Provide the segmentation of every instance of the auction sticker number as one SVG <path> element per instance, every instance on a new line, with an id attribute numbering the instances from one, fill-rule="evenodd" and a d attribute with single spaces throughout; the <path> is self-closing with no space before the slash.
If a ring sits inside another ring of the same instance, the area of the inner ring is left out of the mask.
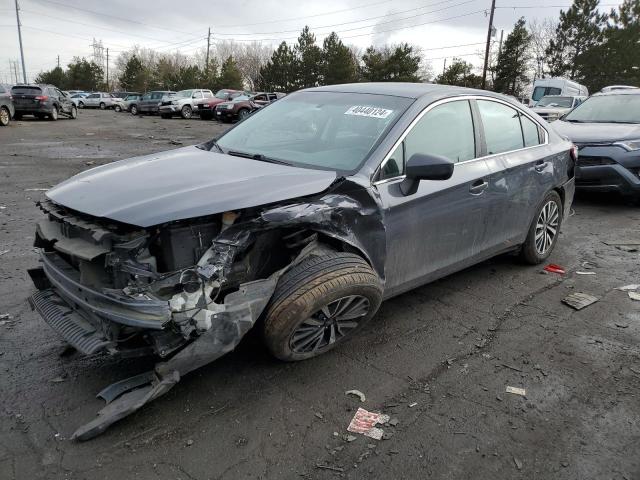
<path id="1" fill-rule="evenodd" d="M 388 117 L 394 111 L 392 110 L 370 106 L 352 106 L 343 114 L 348 115 L 363 116 L 367 117 L 384 119 Z"/>

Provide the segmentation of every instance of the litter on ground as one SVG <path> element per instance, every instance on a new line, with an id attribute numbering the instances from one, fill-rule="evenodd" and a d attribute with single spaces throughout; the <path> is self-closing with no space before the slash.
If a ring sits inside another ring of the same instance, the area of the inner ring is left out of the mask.
<path id="1" fill-rule="evenodd" d="M 615 288 L 618 290 L 625 291 L 634 290 L 638 290 L 636 289 L 640 288 L 640 284 L 629 284 L 631 285 L 627 285 Z"/>
<path id="2" fill-rule="evenodd" d="M 589 272 L 581 271 L 576 271 L 575 273 L 578 275 L 596 275 L 596 272 L 588 271 Z"/>
<path id="3" fill-rule="evenodd" d="M 640 293 L 633 291 L 628 291 L 628 296 L 633 300 L 640 301 Z"/>
<path id="4" fill-rule="evenodd" d="M 566 272 L 564 268 L 558 265 L 554 264 L 550 264 L 544 267 L 544 271 L 551 272 L 549 273 L 565 274 Z"/>
<path id="5" fill-rule="evenodd" d="M 562 302 L 577 310 L 580 310 L 598 301 L 598 298 L 588 294 L 576 292 L 569 295 L 562 300 Z"/>
<path id="6" fill-rule="evenodd" d="M 522 396 L 526 396 L 526 390 L 523 388 L 508 386 L 506 386 L 506 393 L 509 393 L 518 395 Z"/>
<path id="7" fill-rule="evenodd" d="M 374 425 L 387 423 L 390 419 L 390 416 L 380 413 L 370 412 L 359 407 L 356 413 L 350 423 L 347 429 L 349 432 L 362 434 L 373 439 L 380 440 L 385 432 Z"/>
<path id="8" fill-rule="evenodd" d="M 365 394 L 358 390 L 349 390 L 345 392 L 345 395 L 353 395 L 359 397 L 361 402 L 365 402 L 366 400 Z"/>

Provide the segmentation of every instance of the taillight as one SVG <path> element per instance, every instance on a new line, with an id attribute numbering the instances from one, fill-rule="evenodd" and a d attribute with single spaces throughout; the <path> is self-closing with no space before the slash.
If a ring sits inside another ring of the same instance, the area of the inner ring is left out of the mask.
<path id="1" fill-rule="evenodd" d="M 570 154 L 573 161 L 576 162 L 578 158 L 579 154 L 578 153 L 578 148 L 576 145 L 572 145 L 571 149 L 570 150 Z"/>
<path id="2" fill-rule="evenodd" d="M 45 101 L 48 100 L 49 97 L 45 95 L 39 95 L 41 96 L 37 96 L 36 95 L 35 100 L 41 101 Z"/>

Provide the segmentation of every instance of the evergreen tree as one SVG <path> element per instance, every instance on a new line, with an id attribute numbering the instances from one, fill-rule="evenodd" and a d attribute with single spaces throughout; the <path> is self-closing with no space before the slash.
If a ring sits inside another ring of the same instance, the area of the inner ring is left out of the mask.
<path id="1" fill-rule="evenodd" d="M 499 92 L 520 97 L 523 87 L 528 81 L 526 73 L 530 59 L 529 47 L 531 42 L 531 35 L 528 31 L 525 25 L 525 21 L 522 16 L 516 23 L 513 30 L 507 37 L 498 58 L 495 68 L 495 74 L 494 89 Z"/>
<path id="2" fill-rule="evenodd" d="M 580 62 L 585 59 L 584 53 L 600 45 L 603 39 L 603 29 L 606 23 L 607 15 L 599 13 L 597 9 L 599 0 L 574 0 L 573 5 L 566 11 L 560 10 L 560 21 L 557 27 L 555 38 L 551 40 L 546 53 L 550 76 L 567 76 L 571 79 L 578 79 L 582 77 L 586 77 L 588 73 Z"/>
<path id="3" fill-rule="evenodd" d="M 387 71 L 386 73 L 387 64 L 386 60 L 389 55 L 388 49 L 380 50 L 377 49 L 373 46 L 369 46 L 366 50 L 362 57 L 362 65 L 360 71 L 361 80 L 372 82 L 383 81 L 387 78 Z"/>
<path id="4" fill-rule="evenodd" d="M 312 34 L 308 26 L 305 26 L 298 38 L 298 43 L 295 45 L 294 50 L 296 57 L 297 84 L 298 88 L 307 88 L 317 86 L 323 84 L 322 74 L 323 66 L 323 51 L 316 44 L 316 39 L 314 34 Z"/>
<path id="5" fill-rule="evenodd" d="M 275 91 L 287 93 L 291 92 L 297 89 L 297 85 L 295 76 L 297 71 L 295 55 L 293 49 L 283 41 L 273 53 L 270 60 L 260 70 L 260 77 L 258 83 L 258 89 L 265 91 Z"/>
<path id="6" fill-rule="evenodd" d="M 89 62 L 84 58 L 74 57 L 72 61 L 69 65 L 66 73 L 67 81 L 66 89 L 80 89 L 90 91 L 99 90 L 103 83 L 103 69 L 93 61 Z"/>
<path id="7" fill-rule="evenodd" d="M 53 85 L 61 89 L 67 89 L 67 79 L 65 73 L 61 67 L 56 67 L 49 71 L 40 72 L 34 80 L 35 83 L 40 84 L 48 84 Z"/>
<path id="8" fill-rule="evenodd" d="M 360 71 L 360 74 L 363 80 L 375 82 L 382 81 L 411 82 L 418 82 L 422 80 L 419 73 L 420 67 L 420 55 L 414 52 L 414 48 L 403 42 L 392 50 L 389 46 L 379 50 L 372 46 L 368 48 L 362 58 L 363 64 Z"/>
<path id="9" fill-rule="evenodd" d="M 351 83 L 357 81 L 357 65 L 356 60 L 350 49 L 344 45 L 335 32 L 333 32 L 323 41 L 322 58 L 322 77 L 325 85 L 331 85 L 343 83 Z"/>
<path id="10" fill-rule="evenodd" d="M 229 56 L 222 64 L 218 81 L 222 88 L 236 89 L 240 90 L 243 89 L 243 85 L 242 76 L 232 56 Z"/>
<path id="11" fill-rule="evenodd" d="M 447 67 L 443 73 L 436 78 L 436 84 L 453 85 L 474 88 L 481 88 L 482 77 L 476 74 L 472 73 L 473 66 L 472 64 L 458 58 L 454 58 L 452 63 Z"/>
<path id="12" fill-rule="evenodd" d="M 121 88 L 125 90 L 143 92 L 147 89 L 149 81 L 149 75 L 141 60 L 135 54 L 130 57 L 125 65 L 124 69 L 118 78 Z"/>

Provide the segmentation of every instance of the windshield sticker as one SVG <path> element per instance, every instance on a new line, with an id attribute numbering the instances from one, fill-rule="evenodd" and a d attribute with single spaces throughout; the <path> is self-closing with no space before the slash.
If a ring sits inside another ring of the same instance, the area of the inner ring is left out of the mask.
<path id="1" fill-rule="evenodd" d="M 343 114 L 348 115 L 363 116 L 367 117 L 383 119 L 387 118 L 394 111 L 382 108 L 369 106 L 352 106 Z"/>

